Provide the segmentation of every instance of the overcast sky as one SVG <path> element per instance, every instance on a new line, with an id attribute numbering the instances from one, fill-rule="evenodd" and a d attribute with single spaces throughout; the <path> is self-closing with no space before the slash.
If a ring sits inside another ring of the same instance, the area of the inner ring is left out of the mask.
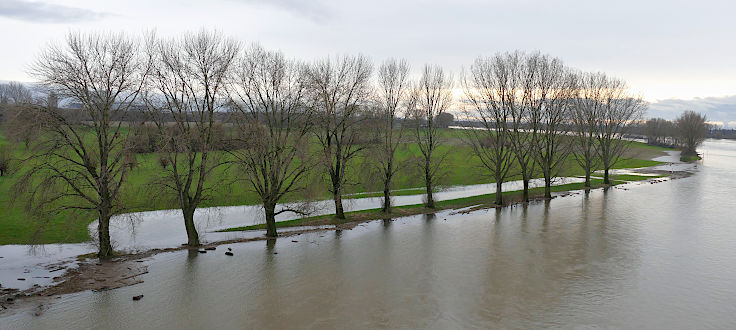
<path id="1" fill-rule="evenodd" d="M 377 0 L 373 1 L 293 0 L 134 0 L 118 1 L 0 0 L 0 44 L 4 45 L 0 59 L 0 80 L 31 81 L 26 72 L 28 66 L 41 49 L 51 42 L 60 41 L 68 31 L 126 30 L 133 33 L 155 28 L 160 35 L 171 35 L 204 27 L 217 29 L 244 42 L 258 42 L 268 48 L 282 49 L 289 56 L 307 60 L 328 55 L 360 52 L 378 61 L 390 57 L 405 57 L 417 68 L 425 63 L 437 63 L 456 73 L 469 64 L 476 56 L 514 50 L 540 51 L 563 59 L 569 65 L 583 70 L 602 71 L 627 80 L 633 89 L 651 102 L 650 115 L 672 118 L 687 108 L 707 113 L 710 120 L 736 124 L 736 21 L 733 17 L 736 4 L 730 1 L 594 1 L 525 1 L 521 0 L 491 1 L 462 0 L 448 1 L 427 1 Z"/>

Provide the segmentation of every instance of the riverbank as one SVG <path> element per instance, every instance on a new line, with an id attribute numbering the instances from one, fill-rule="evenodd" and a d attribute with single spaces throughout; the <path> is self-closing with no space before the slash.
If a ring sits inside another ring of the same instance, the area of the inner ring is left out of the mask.
<path id="1" fill-rule="evenodd" d="M 76 266 L 75 256 L 91 253 L 97 249 L 93 243 L 72 244 L 14 245 L 0 245 L 0 282 L 3 286 L 25 290 L 37 286 L 45 287 L 53 284 L 52 277 L 58 277 L 55 266 L 46 267 L 65 260 L 67 268 Z M 134 254 L 154 250 L 161 250 L 177 247 L 187 239 L 180 222 L 180 212 L 173 210 L 135 213 L 114 217 L 111 228 L 111 236 L 116 250 L 124 254 Z M 251 206 L 242 206 L 207 208 L 200 209 L 194 214 L 203 244 L 227 241 L 242 241 L 262 237 L 263 233 L 256 230 L 222 232 L 223 229 L 256 225 L 263 223 L 263 212 L 259 205 Z M 457 208 L 474 201 L 472 197 L 483 195 L 487 198 L 493 196 L 486 193 L 496 190 L 495 184 L 481 184 L 445 188 L 435 194 L 436 201 L 455 200 L 439 204 L 449 208 L 454 204 Z M 424 213 L 432 210 L 420 210 L 424 194 L 415 194 L 415 189 L 405 189 L 411 194 L 395 194 L 393 205 L 398 207 L 407 206 L 404 214 Z M 346 212 L 371 210 L 375 211 L 381 204 L 381 197 L 367 197 L 344 199 Z M 330 199 L 313 203 L 315 212 L 313 216 L 323 216 L 334 213 L 334 205 Z M 522 186 L 520 181 L 511 181 L 503 183 L 504 194 L 514 195 Z M 556 180 L 553 185 L 563 185 L 582 182 L 582 179 L 567 177 Z M 660 157 L 646 162 L 657 164 L 677 161 L 670 151 L 670 156 Z M 276 217 L 278 222 L 298 220 L 297 215 L 285 213 Z M 543 186 L 543 180 L 535 179 L 530 182 L 532 188 Z M 92 223 L 84 230 L 91 233 L 96 230 L 96 224 Z M 633 174 L 628 170 L 616 170 L 615 175 Z M 374 216 L 362 218 L 386 218 L 379 212 L 374 212 Z M 648 153 L 654 156 L 662 154 L 661 150 L 652 150 Z M 618 179 L 627 180 L 626 176 L 619 176 Z M 335 225 L 325 225 L 333 230 Z M 402 214 L 396 213 L 391 216 L 397 217 Z M 566 188 L 554 188 L 558 190 Z"/>
<path id="2" fill-rule="evenodd" d="M 0 317 L 0 322 L 8 326 L 85 328 L 113 319 L 132 327 L 197 327 L 250 328 L 302 326 L 309 327 L 337 327 L 341 324 L 408 327 L 447 326 L 460 319 L 467 328 L 489 323 L 507 327 L 538 328 L 564 324 L 577 325 L 606 324 L 612 327 L 657 327 L 671 315 L 678 315 L 677 324 L 690 326 L 700 324 L 716 327 L 730 323 L 733 287 L 728 280 L 732 256 L 734 226 L 723 213 L 734 205 L 720 198 L 733 187 L 728 177 L 732 160 L 712 151 L 700 164 L 675 164 L 634 171 L 669 176 L 586 192 L 559 192 L 551 203 L 533 202 L 528 205 L 484 210 L 461 209 L 440 211 L 434 216 L 408 216 L 386 221 L 367 221 L 347 230 L 332 228 L 292 235 L 284 232 L 280 239 L 238 244 L 217 243 L 216 250 L 205 253 L 180 248 L 141 259 L 150 272 L 139 277 L 144 283 L 100 292 L 89 291 L 61 296 L 24 298 Z M 679 180 L 678 169 L 695 173 L 691 178 Z M 651 301 L 673 301 L 678 303 L 651 305 Z M 705 304 L 714 307 L 704 310 L 696 308 Z M 235 256 L 224 255 L 229 246 Z M 144 294 L 140 302 L 131 299 Z"/>
<path id="3" fill-rule="evenodd" d="M 145 263 L 148 258 L 161 253 L 188 250 L 194 253 L 224 253 L 229 251 L 218 248 L 231 244 L 256 241 L 262 241 L 271 239 L 262 235 L 212 242 L 197 249 L 182 246 L 162 249 L 153 249 L 143 252 L 122 254 L 109 261 L 101 261 L 91 256 L 80 256 L 76 263 L 63 263 L 47 265 L 54 271 L 65 270 L 59 275 L 54 277 L 52 284 L 45 286 L 36 286 L 23 290 L 3 288 L 0 292 L 0 309 L 12 309 L 18 299 L 28 300 L 48 303 L 48 297 L 90 290 L 97 291 L 109 290 L 141 283 L 141 276 L 149 271 Z M 295 237 L 306 233 L 349 230 L 362 223 L 378 220 L 383 220 L 406 217 L 421 214 L 430 214 L 448 210 L 455 210 L 461 213 L 471 212 L 476 210 L 521 204 L 521 191 L 506 192 L 504 205 L 493 204 L 495 194 L 489 194 L 439 201 L 434 209 L 425 208 L 421 203 L 396 207 L 394 213 L 387 215 L 376 209 L 347 212 L 347 219 L 337 219 L 332 215 L 325 215 L 279 222 L 278 226 L 283 229 L 279 238 L 299 242 L 289 237 Z M 605 186 L 600 179 L 593 179 L 591 190 L 601 189 L 628 183 L 645 181 L 654 184 L 668 179 L 663 171 L 646 175 L 622 175 L 614 176 L 614 184 Z M 571 183 L 562 185 L 553 186 L 554 198 L 578 191 L 584 190 L 583 183 Z M 543 199 L 543 188 L 532 188 L 530 192 L 530 200 L 535 201 Z M 256 231 L 261 234 L 260 225 L 226 229 L 220 231 Z M 685 176 L 675 173 L 667 173 L 672 174 L 671 179 Z"/>
<path id="4" fill-rule="evenodd" d="M 22 244 L 83 243 L 92 240 L 88 226 L 95 218 L 95 214 L 82 214 L 71 216 L 67 214 L 60 214 L 50 219 L 37 219 L 23 207 L 22 201 L 11 203 L 12 185 L 23 168 L 16 168 L 13 174 L 0 178 L 0 208 L 6 212 L 0 219 L 0 245 Z M 438 151 L 447 155 L 438 192 L 448 187 L 453 188 L 481 184 L 490 184 L 480 169 L 482 167 L 467 146 L 463 145 L 459 136 L 460 130 L 446 130 L 441 133 L 447 142 Z M 129 185 L 125 187 L 122 199 L 129 209 L 125 212 L 142 212 L 175 209 L 177 204 L 151 197 L 150 182 L 161 169 L 155 154 L 138 154 L 136 167 L 129 175 Z M 225 185 L 220 189 L 214 189 L 215 193 L 199 207 L 206 208 L 251 205 L 258 205 L 258 198 L 245 184 L 238 185 Z M 350 167 L 349 177 L 361 173 L 362 182 L 357 185 L 351 185 L 343 198 L 348 202 L 352 199 L 357 199 L 381 196 L 380 188 L 375 179 L 366 174 L 369 168 L 365 159 L 361 159 Z M 651 146 L 638 142 L 632 142 L 631 148 L 616 168 L 638 168 L 662 164 L 650 159 L 661 155 L 670 149 Z M 409 170 L 397 175 L 392 196 L 405 196 L 420 195 L 424 193 L 419 175 Z M 280 202 L 285 203 L 306 199 L 318 200 L 331 198 L 326 189 L 317 189 L 316 195 L 306 196 L 295 194 L 286 197 Z M 579 176 L 582 172 L 576 162 L 570 157 L 561 166 L 560 176 L 570 177 Z M 415 144 L 407 144 L 400 147 L 397 156 L 397 161 L 406 162 L 417 156 L 418 150 Z M 235 182 L 234 173 L 221 172 L 224 182 Z M 18 148 L 15 158 L 22 158 L 27 151 Z M 310 173 L 310 181 L 317 181 L 319 173 Z M 509 180 L 518 180 L 518 177 L 510 177 Z"/>
<path id="5" fill-rule="evenodd" d="M 17 295 L 40 296 L 116 287 L 119 277 L 107 278 L 102 275 L 106 273 L 107 264 L 97 265 L 96 258 L 75 260 L 74 256 L 82 255 L 94 251 L 94 245 L 62 244 L 48 252 L 41 249 L 42 255 L 50 254 L 40 259 L 21 251 L 11 252 L 7 249 L 21 246 L 0 246 L 0 257 L 10 256 L 0 269 L 0 282 L 7 288 L 15 288 L 2 293 L 10 297 Z M 437 193 L 438 209 L 425 209 L 421 203 L 422 195 L 415 194 L 396 196 L 396 211 L 388 216 L 379 211 L 380 198 L 374 197 L 347 199 L 346 210 L 349 216 L 347 220 L 336 220 L 329 212 L 330 200 L 323 201 L 323 214 L 303 219 L 279 218 L 281 238 L 317 231 L 332 231 L 352 228 L 359 224 L 379 219 L 406 217 L 411 215 L 432 213 L 455 209 L 474 210 L 493 207 L 494 194 L 483 193 L 495 189 L 493 184 L 459 187 Z M 181 250 L 182 235 L 177 230 L 182 228 L 176 220 L 178 213 L 173 211 L 168 212 L 154 211 L 129 216 L 139 220 L 127 225 L 127 220 L 118 218 L 112 232 L 114 240 L 122 253 L 117 262 L 129 262 L 132 258 L 139 259 L 160 253 Z M 242 206 L 211 210 L 216 214 L 199 214 L 198 218 L 220 219 L 205 221 L 206 227 L 201 232 L 206 247 L 214 247 L 233 243 L 266 240 L 262 230 L 257 230 L 258 222 L 257 215 L 263 212 L 256 206 Z M 622 170 L 614 175 L 616 185 L 627 182 L 647 180 L 651 183 L 660 182 L 659 176 L 678 176 L 675 172 L 658 170 L 654 167 L 637 169 L 636 171 Z M 556 195 L 565 194 L 570 191 L 582 189 L 582 178 L 560 178 L 552 188 Z M 503 188 L 508 205 L 518 203 L 520 199 L 520 182 L 507 182 Z M 119 267 L 114 273 L 128 279 L 139 275 L 132 266 L 130 273 Z M 541 180 L 534 180 L 532 195 L 536 200 L 542 195 Z M 657 164 L 676 160 L 671 152 L 669 156 L 650 161 Z M 252 225 L 233 226 L 228 224 L 242 224 L 244 215 L 246 219 L 251 216 Z M 595 188 L 605 187 L 599 178 L 594 178 Z M 100 280 L 92 280 L 89 274 L 96 274 Z M 92 223 L 89 230 L 94 230 Z"/>

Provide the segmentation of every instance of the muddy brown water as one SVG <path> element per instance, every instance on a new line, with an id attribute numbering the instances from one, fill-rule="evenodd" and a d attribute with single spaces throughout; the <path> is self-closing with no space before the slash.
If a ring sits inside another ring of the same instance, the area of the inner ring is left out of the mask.
<path id="1" fill-rule="evenodd" d="M 32 309 L 0 317 L 0 328 L 160 328 L 473 328 L 649 328 L 654 329 L 735 328 L 736 320 L 736 142 L 709 141 L 704 145 L 705 160 L 691 169 L 693 176 L 656 184 L 642 183 L 556 198 L 550 202 L 457 214 L 449 211 L 430 216 L 417 216 L 367 223 L 350 230 L 306 234 L 276 241 L 232 244 L 233 256 L 225 256 L 226 245 L 205 254 L 184 251 L 160 254 L 146 262 L 150 272 L 142 276 L 144 283 L 105 292 L 84 292 L 53 299 L 37 317 Z M 141 301 L 133 301 L 131 297 L 143 294 Z"/>

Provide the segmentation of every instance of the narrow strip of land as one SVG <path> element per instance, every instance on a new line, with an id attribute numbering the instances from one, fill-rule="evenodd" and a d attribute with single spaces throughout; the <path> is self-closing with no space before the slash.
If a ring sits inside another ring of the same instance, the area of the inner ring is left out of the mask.
<path id="1" fill-rule="evenodd" d="M 333 214 L 314 216 L 285 221 L 276 222 L 277 228 L 308 226 L 333 225 L 338 226 L 353 225 L 361 222 L 430 213 L 450 209 L 457 209 L 471 207 L 475 209 L 499 207 L 494 203 L 495 193 L 481 195 L 438 201 L 435 208 L 427 208 L 422 204 L 414 204 L 395 207 L 390 214 L 385 213 L 379 208 L 349 212 L 346 212 L 346 219 L 339 219 Z M 592 179 L 590 189 L 602 188 L 634 181 L 661 178 L 665 175 L 646 176 L 642 175 L 621 175 L 614 176 L 612 185 L 604 185 L 602 179 Z M 572 183 L 553 186 L 552 191 L 556 193 L 587 189 L 583 183 Z M 521 202 L 522 191 L 504 192 L 505 205 L 514 204 Z M 265 223 L 218 230 L 221 232 L 236 231 L 259 230 L 265 229 Z M 544 198 L 544 187 L 530 189 L 530 199 L 536 199 Z"/>

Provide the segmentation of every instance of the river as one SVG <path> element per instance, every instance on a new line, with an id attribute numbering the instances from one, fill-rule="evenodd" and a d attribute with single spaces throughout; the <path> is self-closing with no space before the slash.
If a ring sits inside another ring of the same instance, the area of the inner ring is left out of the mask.
<path id="1" fill-rule="evenodd" d="M 31 310 L 0 317 L 0 328 L 340 328 L 455 328 L 460 327 L 501 328 L 580 327 L 676 329 L 736 327 L 736 198 L 736 142 L 709 140 L 701 147 L 705 160 L 691 167 L 692 176 L 655 184 L 635 183 L 587 193 L 581 192 L 530 205 L 460 213 L 454 211 L 365 223 L 351 230 L 318 232 L 272 241 L 259 241 L 222 246 L 214 253 L 201 254 L 182 251 L 158 254 L 146 262 L 150 272 L 142 276 L 144 283 L 109 291 L 76 293 L 59 297 L 38 317 Z M 223 255 L 226 247 L 232 248 L 234 257 Z M 132 301 L 131 296 L 145 294 L 141 301 Z"/>

